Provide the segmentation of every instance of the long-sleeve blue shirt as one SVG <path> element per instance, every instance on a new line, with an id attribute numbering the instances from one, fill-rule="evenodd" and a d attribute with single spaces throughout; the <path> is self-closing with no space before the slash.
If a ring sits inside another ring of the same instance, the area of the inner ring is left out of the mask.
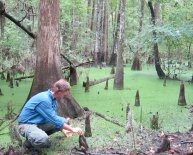
<path id="1" fill-rule="evenodd" d="M 57 108 L 56 100 L 53 96 L 50 90 L 43 92 L 37 94 L 29 99 L 22 110 L 18 118 L 18 122 L 21 123 L 34 124 L 38 124 L 50 122 L 54 124 L 55 124 L 56 128 L 60 128 L 64 125 L 63 124 L 67 122 L 65 118 L 61 117 L 57 114 L 56 108 Z"/>

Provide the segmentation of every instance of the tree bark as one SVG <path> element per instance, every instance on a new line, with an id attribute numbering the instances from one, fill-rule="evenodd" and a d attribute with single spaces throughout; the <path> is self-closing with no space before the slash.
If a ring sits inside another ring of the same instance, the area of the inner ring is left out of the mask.
<path id="1" fill-rule="evenodd" d="M 37 47 L 37 55 L 36 63 L 35 76 L 33 80 L 32 86 L 29 94 L 28 99 L 32 96 L 36 94 L 41 91 L 44 91 L 51 87 L 53 83 L 62 78 L 63 78 L 62 70 L 61 70 L 59 42 L 59 0 L 41 0 L 39 6 L 39 19 L 38 24 Z M 59 100 L 58 101 L 58 110 L 60 115 L 63 116 L 67 116 L 72 118 L 80 116 L 83 114 L 83 111 L 78 104 L 71 95 L 69 95 Z"/>
<path id="2" fill-rule="evenodd" d="M 120 13 L 120 24 L 118 26 L 118 30 L 117 47 L 117 53 L 116 51 L 117 55 L 117 63 L 115 75 L 114 84 L 114 89 L 123 89 L 124 76 L 123 75 L 124 71 L 123 66 L 123 41 L 124 41 L 123 37 L 124 33 L 125 15 L 125 6 L 126 1 L 124 0 L 120 0 L 119 15 Z"/>

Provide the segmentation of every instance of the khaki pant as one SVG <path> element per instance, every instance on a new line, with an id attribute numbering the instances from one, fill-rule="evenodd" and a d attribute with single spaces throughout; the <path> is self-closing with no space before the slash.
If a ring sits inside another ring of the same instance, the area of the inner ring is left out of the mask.
<path id="1" fill-rule="evenodd" d="M 49 135 L 55 132 L 59 131 L 59 129 L 56 129 L 54 125 L 50 123 L 47 123 L 43 124 L 38 124 L 40 125 L 32 124 L 19 124 L 18 131 L 19 129 L 19 133 L 29 141 L 33 147 L 38 148 L 47 147 L 45 148 L 50 147 L 51 143 L 49 139 Z"/>

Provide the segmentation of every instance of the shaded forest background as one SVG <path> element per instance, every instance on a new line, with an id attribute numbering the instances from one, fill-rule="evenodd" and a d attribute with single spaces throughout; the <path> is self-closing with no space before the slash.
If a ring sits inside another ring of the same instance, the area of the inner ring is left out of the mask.
<path id="1" fill-rule="evenodd" d="M 122 44 L 121 50 L 123 53 L 123 61 L 132 63 L 135 58 L 139 59 L 139 63 L 146 63 L 146 61 L 154 58 L 155 54 L 155 49 L 154 45 L 157 44 L 159 49 L 158 56 L 162 58 L 161 66 L 167 76 L 175 77 L 180 68 L 182 71 L 185 66 L 191 67 L 192 55 L 192 8 L 192 1 L 169 1 L 165 0 L 161 1 L 153 1 L 151 2 L 154 12 L 154 19 L 152 16 L 150 6 L 147 1 L 143 0 L 135 1 L 132 0 L 125 3 L 124 26 L 124 37 Z M 118 0 L 105 1 L 87 0 L 89 1 L 69 0 L 60 0 L 60 44 L 61 52 L 71 60 L 78 63 L 86 61 L 89 59 L 94 60 L 95 64 L 102 65 L 115 65 L 117 52 L 117 42 L 118 28 L 120 20 L 119 17 L 119 6 L 120 4 Z M 34 71 L 35 63 L 35 53 L 36 53 L 34 40 L 12 22 L 1 15 L 1 41 L 0 39 L 1 49 L 1 70 L 4 70 L 18 64 L 22 64 L 26 69 L 30 73 Z M 37 32 L 38 7 L 39 1 L 32 0 L 30 1 L 20 0 L 12 2 L 11 0 L 6 0 L 6 12 L 13 16 L 19 23 L 25 26 L 28 30 L 34 34 Z M 176 67 L 170 67 L 170 65 L 176 65 Z M 138 69 L 142 69 L 141 65 Z M 152 24 L 152 18 L 154 22 Z"/>

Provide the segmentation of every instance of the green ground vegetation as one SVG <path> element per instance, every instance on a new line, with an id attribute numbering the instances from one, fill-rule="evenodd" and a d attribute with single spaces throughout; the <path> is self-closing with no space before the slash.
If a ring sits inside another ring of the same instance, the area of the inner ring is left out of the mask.
<path id="1" fill-rule="evenodd" d="M 178 106 L 177 102 L 179 95 L 180 81 L 171 80 L 167 80 L 165 88 L 163 85 L 163 80 L 159 79 L 153 66 L 145 66 L 142 71 L 131 71 L 131 66 L 126 66 L 124 69 L 124 90 L 113 90 L 113 80 L 109 80 L 109 85 L 108 90 L 105 90 L 105 82 L 90 87 L 90 91 L 85 93 L 82 82 L 86 80 L 86 76 L 89 76 L 90 80 L 98 79 L 109 76 L 111 68 L 107 67 L 101 69 L 99 68 L 79 68 L 78 70 L 79 80 L 77 85 L 72 87 L 71 93 L 82 107 L 87 107 L 91 110 L 102 114 L 112 119 L 116 120 L 122 124 L 126 124 L 126 107 L 129 102 L 130 104 L 135 125 L 141 124 L 146 128 L 150 128 L 150 119 L 152 115 L 158 112 L 159 114 L 159 130 L 176 132 L 175 131 L 185 132 L 190 129 L 193 119 L 188 108 L 193 103 L 193 95 L 192 97 L 193 88 L 192 84 L 185 82 L 185 93 L 187 104 L 187 106 Z M 125 131 L 124 129 L 106 121 L 99 117 L 91 116 L 92 137 L 87 139 L 92 147 L 100 147 L 109 145 L 114 146 L 117 136 L 122 140 L 125 139 L 126 143 L 128 138 L 124 136 Z M 4 120 L 7 110 L 8 103 L 12 105 L 16 114 L 24 103 L 29 92 L 32 81 L 32 79 L 27 79 L 20 82 L 19 87 L 9 88 L 7 83 L 1 80 L 1 86 L 4 96 L 0 96 L 0 118 Z M 52 152 L 62 152 L 68 150 L 74 146 L 78 146 L 78 137 L 77 135 L 70 138 L 63 138 L 60 132 L 51 136 L 55 144 L 56 145 L 49 149 L 50 154 L 55 154 Z M 1 131 L 0 146 L 5 146 L 11 142 L 8 134 L 2 134 L 8 132 L 8 129 Z M 139 90 L 139 93 L 141 106 L 137 107 L 134 106 L 136 90 Z M 84 131 L 84 121 L 77 120 L 73 120 L 73 123 L 83 128 Z M 180 77 L 186 80 L 191 78 L 191 71 Z"/>

